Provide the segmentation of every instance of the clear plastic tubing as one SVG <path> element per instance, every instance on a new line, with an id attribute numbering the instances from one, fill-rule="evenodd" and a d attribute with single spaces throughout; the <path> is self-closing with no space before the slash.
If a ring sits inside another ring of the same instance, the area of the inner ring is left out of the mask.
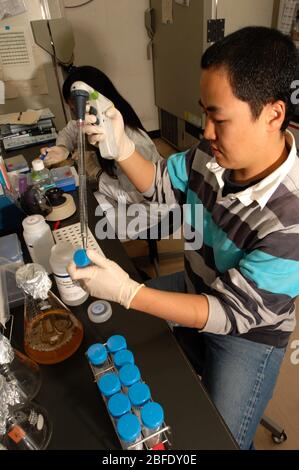
<path id="1" fill-rule="evenodd" d="M 100 343 L 95 343 L 88 348 L 87 352 L 87 356 L 90 363 L 94 366 L 101 370 L 104 370 L 108 365 L 108 354 L 106 349 L 104 345 Z"/>
<path id="2" fill-rule="evenodd" d="M 127 344 L 125 338 L 121 335 L 112 335 L 107 341 L 107 348 L 109 353 L 113 355 L 114 354 L 121 350 L 126 349 L 127 349 Z"/>
<path id="3" fill-rule="evenodd" d="M 141 409 L 144 405 L 150 401 L 151 397 L 150 389 L 149 388 L 147 384 L 138 382 L 131 386 L 128 390 L 128 395 L 132 405 L 132 409 L 135 414 L 140 418 L 141 414 Z"/>
<path id="4" fill-rule="evenodd" d="M 121 441 L 122 447 L 126 449 L 141 440 L 141 426 L 139 421 L 137 417 L 131 413 L 127 413 L 118 420 L 117 427 L 117 432 Z M 143 443 L 139 443 L 130 450 L 143 450 Z"/>
<path id="5" fill-rule="evenodd" d="M 125 393 L 128 393 L 128 389 L 132 386 L 138 382 L 140 382 L 141 377 L 139 369 L 136 365 L 132 364 L 125 364 L 119 371 L 119 378 L 123 389 Z"/>
<path id="6" fill-rule="evenodd" d="M 131 411 L 131 404 L 129 399 L 128 396 L 123 393 L 120 392 L 113 395 L 108 401 L 108 405 L 107 405 L 109 413 L 114 420 L 115 424 L 117 424 L 119 418 L 127 413 Z"/>
<path id="7" fill-rule="evenodd" d="M 111 372 L 109 372 L 101 376 L 97 383 L 99 389 L 103 396 L 106 401 L 113 395 L 121 391 L 121 385 L 118 377 L 115 373 Z"/>
<path id="8" fill-rule="evenodd" d="M 113 360 L 114 358 L 114 363 L 115 367 L 119 370 L 120 369 L 125 365 L 130 364 L 134 365 L 134 358 L 133 354 L 130 350 L 126 349 L 122 350 L 121 350 L 116 353 L 115 354 Z"/>
<path id="9" fill-rule="evenodd" d="M 153 402 L 147 402 L 141 409 L 141 420 L 143 428 L 143 436 L 147 437 L 159 431 L 162 427 L 164 420 L 164 412 L 162 407 L 159 403 Z M 147 439 L 147 443 L 149 448 L 153 447 L 162 441 L 161 433 L 153 437 Z"/>

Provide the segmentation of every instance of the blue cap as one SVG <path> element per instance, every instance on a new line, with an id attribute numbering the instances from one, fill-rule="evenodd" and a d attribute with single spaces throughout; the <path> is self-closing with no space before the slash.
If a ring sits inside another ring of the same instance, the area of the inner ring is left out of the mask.
<path id="1" fill-rule="evenodd" d="M 107 351 L 105 347 L 105 346 L 100 343 L 96 343 L 89 347 L 87 351 L 87 355 L 88 359 L 91 363 L 92 364 L 96 366 L 103 364 L 107 359 Z"/>
<path id="2" fill-rule="evenodd" d="M 164 413 L 163 409 L 160 404 L 159 404 L 155 402 L 149 402 L 144 405 L 141 410 L 141 419 L 143 423 L 147 428 L 151 429 L 155 429 L 162 425 L 162 424 L 164 420 Z"/>
<path id="3" fill-rule="evenodd" d="M 109 397 L 113 395 L 114 394 L 119 392 L 121 388 L 121 385 L 118 376 L 114 373 L 110 372 L 105 374 L 98 380 L 97 384 L 101 392 L 105 397 Z"/>
<path id="4" fill-rule="evenodd" d="M 139 369 L 136 365 L 132 364 L 126 364 L 120 369 L 119 374 L 119 378 L 121 382 L 124 386 L 129 387 L 139 381 L 141 377 Z"/>
<path id="5" fill-rule="evenodd" d="M 125 338 L 121 335 L 114 335 L 110 337 L 107 342 L 107 348 L 109 352 L 113 354 L 120 350 L 125 349 L 127 348 L 127 344 Z"/>
<path id="6" fill-rule="evenodd" d="M 117 393 L 111 397 L 108 402 L 108 409 L 113 418 L 119 418 L 125 414 L 131 411 L 131 404 L 129 399 L 128 396 L 122 393 Z"/>
<path id="7" fill-rule="evenodd" d="M 133 354 L 130 350 L 126 349 L 125 349 L 118 351 L 114 356 L 114 363 L 117 368 L 118 369 L 119 369 L 125 365 L 128 364 L 134 364 L 134 358 Z"/>
<path id="8" fill-rule="evenodd" d="M 84 249 L 80 249 L 76 250 L 73 256 L 73 259 L 77 267 L 82 268 L 87 266 L 91 264 L 91 262 L 86 253 L 86 250 Z"/>
<path id="9" fill-rule="evenodd" d="M 138 382 L 131 386 L 128 391 L 128 395 L 131 402 L 133 406 L 141 406 L 151 399 L 151 395 L 150 390 L 148 386 L 144 383 L 142 383 Z"/>
<path id="10" fill-rule="evenodd" d="M 125 441 L 126 442 L 132 443 L 140 436 L 141 432 L 141 426 L 138 419 L 135 415 L 131 413 L 126 414 L 120 418 L 117 424 L 117 431 L 121 440 Z"/>

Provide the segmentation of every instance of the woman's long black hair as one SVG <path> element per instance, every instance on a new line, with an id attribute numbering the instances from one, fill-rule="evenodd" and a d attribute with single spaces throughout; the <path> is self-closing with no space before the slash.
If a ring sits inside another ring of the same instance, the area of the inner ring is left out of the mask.
<path id="1" fill-rule="evenodd" d="M 71 100 L 71 86 L 76 81 L 82 81 L 96 90 L 113 102 L 114 106 L 119 110 L 123 117 L 124 124 L 134 130 L 140 129 L 146 132 L 139 118 L 132 107 L 119 93 L 109 78 L 97 68 L 90 66 L 81 66 L 77 67 L 72 67 L 70 73 L 64 82 L 62 91 L 65 101 L 69 103 Z M 100 164 L 103 170 L 110 176 L 115 177 L 115 165 L 113 160 L 103 159 L 98 148 L 95 149 Z"/>

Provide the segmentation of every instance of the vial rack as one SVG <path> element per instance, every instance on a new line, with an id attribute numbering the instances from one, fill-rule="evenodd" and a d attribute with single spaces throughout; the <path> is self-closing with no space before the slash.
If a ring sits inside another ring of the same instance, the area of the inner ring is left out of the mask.
<path id="1" fill-rule="evenodd" d="M 170 434 L 171 436 L 171 428 L 165 424 L 165 421 L 162 426 L 158 431 L 154 432 L 148 436 L 138 440 L 138 441 L 131 445 L 126 449 L 122 445 L 119 439 L 120 444 L 124 450 L 133 450 L 137 447 L 142 443 L 146 450 L 154 450 L 148 445 L 148 441 L 154 437 L 160 435 L 162 436 L 160 443 L 165 445 L 165 450 L 169 450 L 171 447 Z M 107 362 L 108 362 L 107 366 L 103 368 L 98 367 L 93 365 L 88 361 L 90 367 L 96 384 L 100 377 L 100 376 L 108 372 L 115 372 L 118 376 L 118 371 L 114 364 L 110 354 L 108 353 Z M 115 423 L 109 412 L 106 401 L 103 398 L 103 400 L 117 436 L 118 436 Z M 141 433 L 143 437 L 142 430 L 142 424 L 141 426 Z M 107 343 L 103 343 L 105 348 Z M 153 401 L 152 399 L 149 401 Z M 87 358 L 87 352 L 86 355 Z"/>

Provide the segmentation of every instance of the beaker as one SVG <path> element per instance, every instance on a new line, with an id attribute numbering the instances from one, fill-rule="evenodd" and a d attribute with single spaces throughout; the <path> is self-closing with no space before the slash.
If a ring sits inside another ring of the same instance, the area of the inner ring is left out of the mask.
<path id="1" fill-rule="evenodd" d="M 6 380 L 9 383 L 15 384 L 18 388 L 19 404 L 22 405 L 28 401 L 32 400 L 37 394 L 41 385 L 41 375 L 39 366 L 28 357 L 16 350 L 12 348 L 7 338 L 0 334 L 0 373 Z"/>
<path id="2" fill-rule="evenodd" d="M 49 420 L 46 410 L 42 407 L 34 403 L 30 402 L 20 405 L 21 398 L 19 394 L 19 389 L 17 384 L 7 380 L 4 376 L 0 374 L 0 442 L 3 447 L 9 450 L 36 450 L 45 449 L 49 442 L 52 432 L 52 426 Z"/>
<path id="3" fill-rule="evenodd" d="M 26 295 L 25 299 L 24 316 L 24 348 L 27 355 L 32 359 L 38 363 L 45 364 L 52 364 L 60 362 L 71 356 L 79 347 L 83 338 L 83 327 L 81 323 L 50 289 L 51 282 L 44 268 L 38 264 L 32 263 L 19 268 L 16 274 L 17 283 L 24 291 Z"/>

